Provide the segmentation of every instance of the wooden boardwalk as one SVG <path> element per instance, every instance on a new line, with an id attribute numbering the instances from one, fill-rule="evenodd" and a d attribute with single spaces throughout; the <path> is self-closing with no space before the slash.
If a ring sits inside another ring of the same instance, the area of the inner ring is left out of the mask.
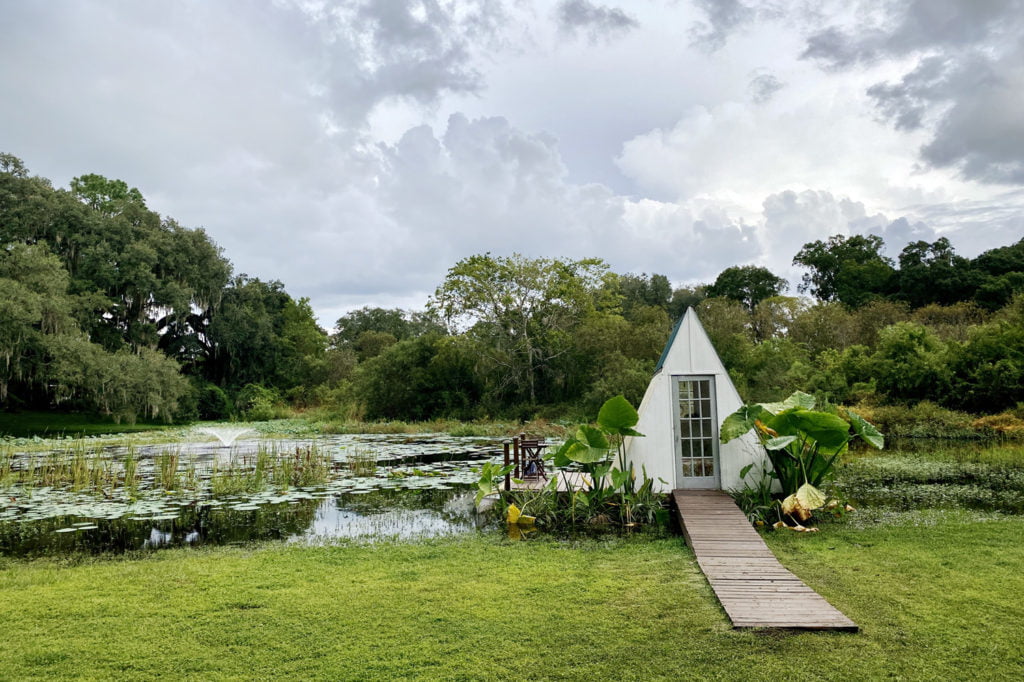
<path id="1" fill-rule="evenodd" d="M 858 626 L 781 565 L 732 499 L 725 493 L 717 491 L 675 490 L 672 494 L 680 514 L 680 521 L 685 538 L 697 557 L 697 561 L 735 628 L 761 627 L 824 630 L 858 631 Z"/>
<path id="2" fill-rule="evenodd" d="M 509 490 L 537 490 L 545 488 L 550 482 L 551 478 L 557 476 L 557 491 L 562 492 L 572 492 L 576 490 L 587 490 L 591 484 L 589 475 L 579 472 L 572 472 L 556 470 L 546 478 L 535 478 L 519 479 L 522 482 L 510 481 Z"/>

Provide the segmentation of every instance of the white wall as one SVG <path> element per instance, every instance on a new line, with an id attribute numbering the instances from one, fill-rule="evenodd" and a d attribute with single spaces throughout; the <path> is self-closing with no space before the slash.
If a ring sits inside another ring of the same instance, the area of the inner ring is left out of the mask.
<path id="1" fill-rule="evenodd" d="M 741 406 L 742 401 L 694 311 L 690 308 L 684 317 L 660 369 L 651 380 L 638 411 L 640 416 L 636 430 L 646 436 L 627 439 L 627 458 L 633 465 L 639 477 L 642 467 L 646 467 L 647 475 L 656 480 L 655 488 L 660 491 L 668 491 L 679 487 L 676 480 L 676 451 L 674 439 L 675 401 L 673 377 L 691 375 L 714 375 L 718 427 L 723 419 Z M 749 463 L 754 463 L 754 469 L 759 471 L 762 462 L 766 461 L 763 449 L 751 433 L 725 444 L 719 444 L 719 470 L 722 489 L 743 488 L 740 470 Z"/>

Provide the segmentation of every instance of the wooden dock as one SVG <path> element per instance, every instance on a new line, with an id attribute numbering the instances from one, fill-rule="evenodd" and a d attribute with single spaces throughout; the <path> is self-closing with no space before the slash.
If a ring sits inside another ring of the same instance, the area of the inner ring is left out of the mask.
<path id="1" fill-rule="evenodd" d="M 673 495 L 686 541 L 694 551 L 697 561 L 735 628 L 751 628 L 756 627 L 793 629 L 858 631 L 858 626 L 780 564 L 742 512 L 727 494 L 719 491 L 675 490 Z"/>
<path id="2" fill-rule="evenodd" d="M 509 490 L 537 490 L 542 489 L 549 485 L 551 478 L 557 478 L 557 492 L 573 492 L 577 490 L 588 490 L 591 486 L 590 476 L 581 472 L 572 472 L 556 470 L 546 478 L 537 477 L 515 480 L 511 480 L 509 484 Z"/>

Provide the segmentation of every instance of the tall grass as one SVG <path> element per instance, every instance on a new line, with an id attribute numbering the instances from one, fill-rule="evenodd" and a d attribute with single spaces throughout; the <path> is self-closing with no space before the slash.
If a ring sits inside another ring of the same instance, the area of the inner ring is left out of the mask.
<path id="1" fill-rule="evenodd" d="M 322 453 L 314 442 L 308 447 L 296 447 L 293 453 L 275 458 L 276 465 L 274 473 L 274 482 L 278 487 L 291 485 L 297 487 L 304 487 L 321 484 L 327 481 L 330 470 L 330 458 Z"/>
<path id="2" fill-rule="evenodd" d="M 129 445 L 122 464 L 123 485 L 131 497 L 135 497 L 138 492 L 139 477 L 138 470 L 138 461 L 136 455 L 136 451 L 134 445 Z"/>
<path id="3" fill-rule="evenodd" d="M 347 461 L 348 467 L 354 476 L 365 477 L 372 476 L 376 473 L 377 463 L 377 454 L 371 451 L 365 451 L 357 448 L 349 454 Z"/>
<path id="4" fill-rule="evenodd" d="M 168 491 L 180 489 L 179 465 L 180 457 L 178 451 L 165 450 L 157 456 L 155 461 L 156 473 L 156 485 Z"/>
<path id="5" fill-rule="evenodd" d="M 319 420 L 316 415 L 306 415 L 315 430 L 325 434 L 402 434 L 425 433 L 446 433 L 453 436 L 465 436 L 494 437 L 513 436 L 524 432 L 534 436 L 549 438 L 563 438 L 568 430 L 564 425 L 541 419 L 535 419 L 529 422 L 499 421 L 468 422 L 456 420 L 441 419 L 419 422 L 393 421 L 365 421 L 327 418 Z"/>
<path id="6" fill-rule="evenodd" d="M 305 447 L 298 446 L 292 451 L 280 452 L 275 445 L 259 445 L 254 456 L 240 458 L 232 456 L 225 465 L 214 464 L 209 480 L 210 490 L 214 496 L 254 492 L 271 487 L 280 489 L 318 485 L 325 483 L 329 478 L 331 459 L 315 443 Z"/>

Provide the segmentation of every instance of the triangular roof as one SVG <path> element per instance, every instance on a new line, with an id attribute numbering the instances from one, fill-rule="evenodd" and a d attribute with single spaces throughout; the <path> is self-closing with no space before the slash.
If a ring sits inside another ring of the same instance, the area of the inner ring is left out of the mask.
<path id="1" fill-rule="evenodd" d="M 671 333 L 638 410 L 639 420 L 636 429 L 647 436 L 627 439 L 627 458 L 638 469 L 645 470 L 649 476 L 662 482 L 658 489 L 673 489 L 677 478 L 675 421 L 676 377 L 695 376 L 714 377 L 715 414 L 719 421 L 742 406 L 742 400 L 693 308 L 688 308 Z M 720 484 L 725 489 L 740 487 L 742 483 L 739 473 L 746 464 L 763 459 L 763 453 L 746 436 L 718 446 Z"/>
<path id="2" fill-rule="evenodd" d="M 722 377 L 720 392 L 723 388 L 729 393 L 729 397 L 739 401 L 740 397 L 712 343 L 693 308 L 689 307 L 683 316 L 676 324 L 668 340 L 655 369 L 655 376 L 665 368 L 671 374 L 714 374 Z"/>

